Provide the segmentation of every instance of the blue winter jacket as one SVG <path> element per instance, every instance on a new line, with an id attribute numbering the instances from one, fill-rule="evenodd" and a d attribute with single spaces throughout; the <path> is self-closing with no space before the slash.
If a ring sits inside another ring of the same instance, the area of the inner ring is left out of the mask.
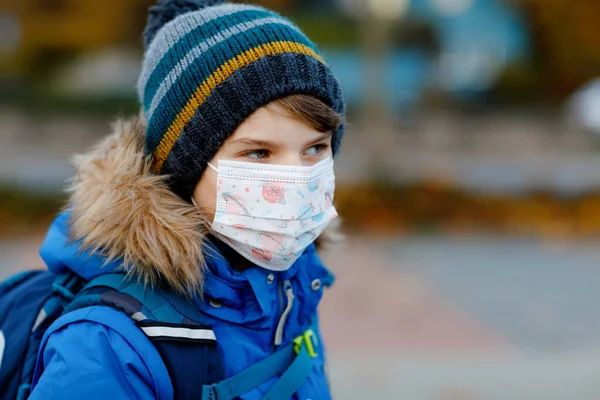
<path id="1" fill-rule="evenodd" d="M 77 166 L 79 174 L 67 212 L 60 214 L 52 224 L 40 252 L 49 269 L 56 272 L 72 271 L 86 279 L 113 271 L 122 265 L 122 259 L 117 258 L 109 262 L 94 250 L 94 246 L 116 246 L 130 256 L 137 253 L 126 247 L 133 243 L 145 246 L 166 238 L 174 226 L 167 226 L 165 232 L 159 231 L 161 224 L 157 224 L 150 237 L 142 237 L 145 231 L 134 232 L 135 241 L 129 235 L 141 225 L 135 221 L 162 218 L 175 212 L 185 216 L 187 205 L 178 203 L 174 209 L 170 201 L 160 206 L 161 201 L 144 201 L 148 208 L 135 201 L 139 196 L 165 196 L 166 190 L 148 194 L 146 190 L 136 192 L 149 176 L 144 164 L 129 175 L 122 171 L 123 163 L 136 163 L 143 153 L 137 136 L 144 130 L 133 123 L 117 125 L 116 132 Z M 332 283 L 333 277 L 322 264 L 315 251 L 315 246 L 310 246 L 287 272 L 272 272 L 256 266 L 237 273 L 213 243 L 203 253 L 208 267 L 204 272 L 204 300 L 197 296 L 193 301 L 212 326 L 223 358 L 226 376 L 230 377 L 260 361 L 304 332 L 316 318 L 317 308 L 325 287 Z M 173 389 L 167 370 L 154 346 L 127 315 L 105 306 L 94 306 L 70 312 L 55 322 L 44 338 L 37 362 L 43 373 L 34 383 L 31 399 L 86 399 L 173 399 Z M 324 368 L 325 361 L 323 344 L 317 327 L 320 350 L 310 375 L 294 397 L 298 399 L 330 399 Z M 276 382 L 276 377 L 245 394 L 242 399 L 261 399 Z M 109 173 L 113 183 L 115 173 L 123 181 L 131 178 L 132 192 L 106 183 Z M 283 292 L 284 279 L 292 283 L 293 299 Z M 281 345 L 275 346 L 277 325 L 282 324 Z M 96 223 L 89 226 L 90 213 L 98 213 Z M 114 235 L 124 235 L 121 241 L 114 241 Z M 114 224 L 119 218 L 126 228 Z M 86 244 L 85 237 L 95 239 Z"/>

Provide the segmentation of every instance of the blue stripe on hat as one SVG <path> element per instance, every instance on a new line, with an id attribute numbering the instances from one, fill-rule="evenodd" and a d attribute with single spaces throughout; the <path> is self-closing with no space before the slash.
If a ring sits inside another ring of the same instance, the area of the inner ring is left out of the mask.
<path id="1" fill-rule="evenodd" d="M 294 25 L 280 18 L 267 17 L 246 22 L 234 26 L 223 31 L 221 35 L 210 38 L 200 43 L 186 54 L 186 56 L 180 60 L 175 67 L 171 69 L 168 75 L 164 77 L 153 98 L 149 106 L 146 105 L 145 110 L 147 119 L 151 119 L 154 112 L 166 94 L 176 82 L 179 77 L 196 59 L 203 57 L 208 50 L 231 37 L 244 33 L 259 26 L 282 24 L 287 26 L 293 29 L 297 29 Z"/>
<path id="2" fill-rule="evenodd" d="M 223 64 L 227 61 L 246 51 L 261 45 L 282 40 L 299 43 L 316 50 L 315 46 L 306 37 L 295 30 L 283 25 L 272 25 L 269 29 L 259 26 L 247 31 L 240 37 L 234 36 L 225 41 L 218 44 L 207 51 L 202 58 L 197 58 L 179 77 L 176 82 L 167 93 L 148 122 L 147 141 L 147 150 L 153 153 L 163 136 L 199 85 Z M 161 76 L 166 76 L 170 71 L 162 70 L 163 66 L 156 69 Z"/>
<path id="3" fill-rule="evenodd" d="M 157 41 L 161 40 L 160 46 L 169 46 L 165 53 L 157 62 L 154 66 L 147 61 L 145 64 L 145 69 L 152 69 L 146 79 L 140 78 L 139 84 L 143 91 L 143 103 L 145 107 L 149 106 L 161 82 L 165 76 L 159 72 L 173 69 L 182 58 L 192 49 L 196 46 L 200 38 L 204 39 L 217 38 L 223 33 L 223 31 L 241 23 L 248 22 L 257 19 L 267 17 L 278 17 L 274 13 L 264 10 L 255 9 L 248 11 L 244 8 L 234 13 L 230 13 L 222 12 L 220 17 L 214 18 L 210 15 L 207 16 L 205 10 L 185 15 L 181 18 L 188 17 L 186 23 L 182 26 L 196 26 L 192 29 L 186 29 L 182 35 L 176 36 L 178 32 L 165 37 L 165 39 L 161 36 L 155 40 Z M 170 38 L 171 42 L 167 43 Z"/>

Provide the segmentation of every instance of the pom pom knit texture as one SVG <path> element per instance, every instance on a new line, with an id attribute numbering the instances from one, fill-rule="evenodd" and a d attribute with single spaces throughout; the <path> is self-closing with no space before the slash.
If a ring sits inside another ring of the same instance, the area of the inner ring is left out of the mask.
<path id="1" fill-rule="evenodd" d="M 277 99 L 294 94 L 314 95 L 340 114 L 344 115 L 344 105 L 339 85 L 315 46 L 292 22 L 273 12 L 260 7 L 240 4 L 216 4 L 215 0 L 203 1 L 181 0 L 177 1 L 162 1 L 150 10 L 149 22 L 145 32 L 147 47 L 138 84 L 138 93 L 148 124 L 146 135 L 146 151 L 153 156 L 153 164 L 155 171 L 169 176 L 168 181 L 172 191 L 188 200 L 207 165 L 225 141 L 246 118 L 259 108 Z M 335 131 L 332 143 L 334 155 L 338 148 L 344 128 L 343 124 Z"/>

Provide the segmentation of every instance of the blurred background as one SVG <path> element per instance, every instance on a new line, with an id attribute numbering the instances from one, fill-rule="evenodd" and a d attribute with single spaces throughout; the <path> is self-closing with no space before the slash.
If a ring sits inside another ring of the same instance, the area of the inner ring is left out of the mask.
<path id="1" fill-rule="evenodd" d="M 292 17 L 321 48 L 346 93 L 350 124 L 335 168 L 339 183 L 335 198 L 349 239 L 325 259 L 339 279 L 323 300 L 321 318 L 330 356 L 329 372 L 336 398 L 468 400 L 481 399 L 600 399 L 600 290 L 600 44 L 600 0 L 268 0 L 256 2 Z M 138 112 L 135 89 L 142 51 L 141 34 L 151 0 L 18 0 L 0 7 L 0 279 L 24 268 L 44 267 L 36 253 L 49 223 L 64 202 L 63 183 L 72 173 L 68 157 L 84 150 L 108 133 L 111 120 Z"/>

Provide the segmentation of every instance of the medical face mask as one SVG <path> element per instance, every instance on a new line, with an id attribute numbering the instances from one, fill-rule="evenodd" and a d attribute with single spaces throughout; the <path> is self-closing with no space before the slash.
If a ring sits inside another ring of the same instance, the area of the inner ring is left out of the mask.
<path id="1" fill-rule="evenodd" d="M 330 157 L 310 167 L 261 164 L 224 160 L 218 161 L 218 169 L 209 163 L 210 168 L 217 172 L 217 195 L 216 210 L 212 228 L 216 236 L 250 261 L 269 270 L 280 271 L 287 270 L 303 252 L 322 232 L 331 220 L 338 216 L 333 204 L 335 180 L 333 169 L 333 161 Z"/>

